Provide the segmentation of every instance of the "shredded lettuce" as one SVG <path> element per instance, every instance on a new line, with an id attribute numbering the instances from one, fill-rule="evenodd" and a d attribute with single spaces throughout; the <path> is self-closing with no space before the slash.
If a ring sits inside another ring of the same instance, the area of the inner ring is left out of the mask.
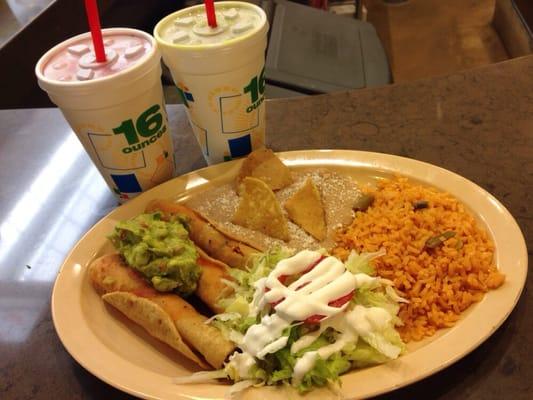
<path id="1" fill-rule="evenodd" d="M 254 385 L 265 385 L 286 384 L 291 385 L 302 393 L 318 386 L 327 386 L 334 387 L 339 384 L 341 374 L 351 369 L 382 363 L 395 358 L 404 351 L 405 347 L 395 327 L 401 323 L 398 317 L 399 303 L 405 300 L 396 294 L 389 281 L 376 277 L 371 261 L 385 254 L 384 250 L 373 253 L 351 253 L 345 264 L 347 269 L 354 274 L 365 274 L 371 277 L 360 276 L 361 282 L 346 312 L 360 306 L 367 308 L 377 307 L 385 311 L 390 317 L 373 322 L 371 313 L 366 313 L 371 329 L 364 330 L 347 340 L 340 350 L 323 359 L 318 355 L 312 369 L 306 372 L 300 380 L 296 381 L 293 377 L 295 365 L 304 354 L 336 343 L 337 338 L 342 336 L 344 329 L 342 324 L 332 319 L 324 322 L 321 327 L 300 322 L 292 325 L 282 333 L 288 337 L 286 346 L 274 353 L 266 354 L 263 359 L 252 358 L 253 365 L 245 371 L 245 376 L 238 376 L 242 371 L 231 361 L 226 364 L 224 370 L 227 377 L 237 382 L 242 382 L 242 388 Z M 280 261 L 292 255 L 290 250 L 283 248 L 275 248 L 268 252 L 254 257 L 246 270 L 234 270 L 230 272 L 234 281 L 230 283 L 234 290 L 233 294 L 219 302 L 226 312 L 213 317 L 209 322 L 221 329 L 224 335 L 238 345 L 242 343 L 243 336 L 251 326 L 260 322 L 262 317 L 272 311 L 268 306 L 258 312 L 254 308 L 254 294 L 259 286 Z M 291 345 L 300 338 L 316 330 L 316 339 L 307 346 L 295 353 L 291 353 Z M 236 353 L 238 357 L 245 355 Z"/>
<path id="2" fill-rule="evenodd" d="M 318 338 L 307 347 L 297 352 L 295 356 L 300 357 L 305 353 L 311 351 L 315 351 L 334 342 L 335 338 L 334 331 L 329 327 L 326 331 L 322 332 Z"/>
<path id="3" fill-rule="evenodd" d="M 377 290 L 372 290 L 364 288 L 361 288 L 357 290 L 353 300 L 357 304 L 362 305 L 366 307 L 379 307 L 384 309 L 392 316 L 396 316 L 399 310 L 399 306 L 397 302 L 392 299 L 386 292 Z"/>
<path id="4" fill-rule="evenodd" d="M 372 332 L 362 336 L 362 339 L 375 349 L 388 358 L 393 359 L 397 358 L 402 351 L 403 346 L 397 346 L 392 343 L 388 340 L 386 335 L 382 332 Z"/>
<path id="5" fill-rule="evenodd" d="M 213 317 L 212 324 L 220 329 L 226 338 L 232 340 L 240 334 L 244 334 L 250 326 L 254 325 L 260 320 L 260 316 L 250 316 L 250 303 L 252 303 L 255 290 L 254 283 L 268 275 L 282 259 L 288 258 L 292 255 L 292 251 L 286 248 L 280 247 L 276 247 L 268 252 L 261 254 L 256 254 L 250 259 L 248 268 L 244 270 L 235 269 L 231 269 L 230 274 L 234 280 L 232 287 L 235 289 L 232 295 L 220 301 L 220 305 L 225 309 L 225 313 Z M 228 313 L 236 313 L 240 314 L 241 318 L 227 320 L 223 320 L 222 315 Z"/>
<path id="6" fill-rule="evenodd" d="M 230 273 L 235 282 L 233 295 L 220 301 L 220 305 L 228 312 L 238 312 L 244 317 L 248 315 L 249 311 L 249 305 L 253 299 L 255 288 L 254 283 L 268 275 L 282 259 L 288 258 L 292 255 L 292 251 L 286 248 L 280 247 L 274 247 L 271 251 L 261 254 L 256 254 L 250 259 L 248 268 L 244 270 L 235 269 L 231 269 Z"/>
<path id="7" fill-rule="evenodd" d="M 354 368 L 359 368 L 382 363 L 388 361 L 388 357 L 383 354 L 371 346 L 363 340 L 359 340 L 357 343 L 353 343 L 345 347 L 344 352 L 348 360 L 350 360 Z"/>
<path id="8" fill-rule="evenodd" d="M 223 379 L 227 378 L 227 374 L 224 369 L 219 370 L 211 371 L 202 371 L 194 373 L 191 375 L 179 377 L 174 377 L 173 382 L 177 384 L 181 384 L 200 383 L 211 382 L 217 379 Z"/>
<path id="9" fill-rule="evenodd" d="M 232 385 L 227 394 L 227 396 L 225 396 L 225 399 L 231 399 L 237 394 L 243 391 L 249 387 L 256 385 L 258 383 L 254 380 L 243 380 Z"/>
<path id="10" fill-rule="evenodd" d="M 375 276 L 375 271 L 373 266 L 371 265 L 371 261 L 386 254 L 385 249 L 380 249 L 379 251 L 371 253 L 363 253 L 359 254 L 352 250 L 345 263 L 347 269 L 354 274 L 363 273 L 371 276 Z"/>
<path id="11" fill-rule="evenodd" d="M 301 381 L 298 383 L 296 387 L 300 393 L 306 392 L 316 387 L 326 386 L 327 384 L 337 382 L 340 375 L 347 371 L 351 368 L 351 363 L 343 353 L 335 353 L 325 360 L 319 357 L 317 359 L 313 368 L 305 374 Z"/>

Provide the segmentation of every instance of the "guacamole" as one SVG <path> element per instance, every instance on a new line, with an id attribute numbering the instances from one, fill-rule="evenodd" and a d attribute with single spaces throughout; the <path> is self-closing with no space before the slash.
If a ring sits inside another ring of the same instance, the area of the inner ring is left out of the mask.
<path id="1" fill-rule="evenodd" d="M 111 241 L 129 265 L 147 278 L 157 291 L 166 292 L 175 291 L 184 296 L 189 295 L 195 291 L 201 271 L 196 261 L 198 256 L 195 246 L 189 238 L 186 226 L 180 218 L 174 215 L 163 221 L 161 213 L 155 212 L 140 215 L 132 219 L 119 222 L 110 237 Z"/>

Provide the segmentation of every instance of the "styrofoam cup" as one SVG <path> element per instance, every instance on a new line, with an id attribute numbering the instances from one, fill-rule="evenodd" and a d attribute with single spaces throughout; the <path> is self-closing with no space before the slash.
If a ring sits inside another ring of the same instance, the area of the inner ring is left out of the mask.
<path id="1" fill-rule="evenodd" d="M 161 83 L 160 54 L 157 43 L 151 35 L 138 30 L 126 28 L 113 28 L 102 30 L 107 60 L 106 64 L 91 64 L 93 55 L 89 32 L 71 38 L 55 46 L 42 56 L 36 65 L 36 73 L 40 87 L 47 92 L 50 98 L 60 109 L 109 186 L 121 202 L 173 177 L 175 172 L 174 154 Z"/>
<path id="2" fill-rule="evenodd" d="M 246 155 L 254 149 L 265 146 L 264 64 L 268 27 L 266 15 L 262 9 L 250 3 L 231 1 L 221 1 L 215 3 L 218 28 L 210 28 L 207 24 L 204 6 L 200 5 L 183 9 L 165 17 L 155 26 L 154 35 L 160 46 L 163 59 L 169 70 L 186 106 L 190 123 L 207 162 L 211 164 Z"/>

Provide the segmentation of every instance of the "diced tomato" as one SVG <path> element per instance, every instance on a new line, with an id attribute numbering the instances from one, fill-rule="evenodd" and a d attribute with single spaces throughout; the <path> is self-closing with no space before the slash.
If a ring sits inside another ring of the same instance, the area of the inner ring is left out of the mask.
<path id="1" fill-rule="evenodd" d="M 305 270 L 303 271 L 303 275 L 304 274 L 310 271 L 317 266 L 320 262 L 326 258 L 325 256 L 322 256 L 313 263 Z"/>
<path id="2" fill-rule="evenodd" d="M 352 291 L 350 292 L 344 296 L 341 297 L 328 303 L 329 306 L 336 307 L 340 307 L 349 302 L 353 297 L 355 293 L 355 291 Z"/>
<path id="3" fill-rule="evenodd" d="M 283 301 L 286 298 L 281 298 L 281 299 L 274 302 L 271 302 L 270 304 L 272 308 L 273 308 Z"/>
<path id="4" fill-rule="evenodd" d="M 325 316 L 323 315 L 316 315 L 315 313 L 315 315 L 308 317 L 304 322 L 308 324 L 319 324 L 321 320 L 325 318 Z"/>
<path id="5" fill-rule="evenodd" d="M 307 267 L 307 268 L 301 273 L 304 274 L 310 271 L 318 265 L 325 257 L 326 256 L 321 256 L 321 257 Z M 285 284 L 286 280 L 288 279 L 290 275 L 283 274 L 278 277 L 278 281 L 283 284 Z M 267 291 L 270 289 L 268 288 L 267 287 L 265 291 Z M 305 285 L 303 285 L 298 288 L 298 289 L 304 286 Z"/>
<path id="6" fill-rule="evenodd" d="M 347 303 L 353 298 L 355 291 L 351 291 L 351 292 L 343 296 L 328 303 L 329 306 L 336 307 L 338 308 L 343 306 L 343 305 Z M 325 316 L 323 315 L 319 315 L 315 314 L 307 318 L 304 322 L 308 324 L 316 324 L 320 323 L 321 320 L 325 318 Z"/>
<path id="7" fill-rule="evenodd" d="M 302 273 L 303 274 L 304 274 L 310 271 L 318 265 L 322 260 L 326 258 L 325 256 L 320 256 L 317 260 L 308 266 Z M 278 281 L 283 284 L 285 284 L 286 280 L 288 279 L 290 275 L 283 274 L 278 277 Z M 280 298 L 282 299 L 270 303 L 271 307 L 273 308 L 284 300 L 284 298 Z M 299 290 L 311 282 L 307 282 L 297 288 L 296 290 Z M 265 289 L 265 293 L 271 290 L 270 288 L 266 287 Z M 322 318 L 324 317 L 323 315 Z"/>
<path id="8" fill-rule="evenodd" d="M 298 287 L 296 290 L 299 290 L 311 283 L 310 281 L 308 282 L 306 282 Z"/>

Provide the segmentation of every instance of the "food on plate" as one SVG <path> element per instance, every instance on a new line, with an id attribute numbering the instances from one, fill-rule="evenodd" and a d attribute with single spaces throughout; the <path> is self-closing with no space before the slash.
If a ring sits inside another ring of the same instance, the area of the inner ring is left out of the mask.
<path id="1" fill-rule="evenodd" d="M 220 299 L 228 295 L 232 291 L 225 282 L 232 279 L 228 273 L 228 266 L 221 262 L 210 257 L 202 250 L 198 248 L 199 256 L 197 263 L 201 270 L 201 273 L 195 293 L 200 299 L 205 304 L 214 312 L 221 312 L 221 307 L 219 303 Z"/>
<path id="2" fill-rule="evenodd" d="M 162 212 L 142 213 L 131 219 L 118 222 L 109 238 L 115 247 L 124 257 L 128 265 L 138 271 L 151 282 L 155 289 L 161 292 L 175 291 L 186 297 L 195 291 L 200 274 L 200 268 L 196 262 L 198 255 L 194 244 L 190 239 L 183 219 L 174 214 L 164 218 Z"/>
<path id="3" fill-rule="evenodd" d="M 249 177 L 245 177 L 239 187 L 238 192 L 241 200 L 233 217 L 232 222 L 238 225 L 257 230 L 267 235 L 286 241 L 290 239 L 286 218 L 276 197 L 272 191 L 266 183 L 259 179 Z"/>
<path id="4" fill-rule="evenodd" d="M 455 236 L 455 232 L 453 231 L 448 231 L 441 233 L 431 237 L 426 240 L 425 245 L 424 244 L 425 249 L 434 249 L 440 246 L 444 245 L 445 241 Z"/>
<path id="5" fill-rule="evenodd" d="M 141 214 L 131 219 L 118 222 L 109 238 L 128 266 L 139 272 L 158 292 L 175 292 L 185 298 L 195 292 L 201 300 L 215 312 L 219 311 L 218 300 L 219 296 L 227 290 L 222 280 L 229 278 L 226 271 L 227 266 L 220 261 L 212 259 L 189 239 L 185 217 L 175 214 L 166 215 L 159 211 Z"/>
<path id="6" fill-rule="evenodd" d="M 113 305 L 117 305 L 118 309 L 153 335 L 168 344 L 179 352 L 199 365 L 205 367 L 205 363 L 197 356 L 193 357 L 193 349 L 201 354 L 210 365 L 219 369 L 228 355 L 233 352 L 234 344 L 225 338 L 217 328 L 205 324 L 207 318 L 199 313 L 188 303 L 176 294 L 170 293 L 162 293 L 155 290 L 141 274 L 127 265 L 120 254 L 110 254 L 98 258 L 91 263 L 88 271 L 90 280 L 97 291 L 104 295 L 110 293 L 123 293 L 120 295 L 108 297 L 107 301 Z M 169 318 L 175 327 L 175 331 L 169 327 Z M 156 327 L 161 320 L 161 328 Z M 157 334 L 152 333 L 156 328 Z M 161 314 L 162 309 L 165 315 Z"/>
<path id="7" fill-rule="evenodd" d="M 345 263 L 322 252 L 305 250 L 292 255 L 287 249 L 274 249 L 267 253 L 256 256 L 248 271 L 234 270 L 233 294 L 223 300 L 226 311 L 213 317 L 211 324 L 220 328 L 238 347 L 221 370 L 176 379 L 179 383 L 194 382 L 205 379 L 229 378 L 237 383 L 239 390 L 251 385 L 290 384 L 301 392 L 338 382 L 340 375 L 353 368 L 381 363 L 395 359 L 404 351 L 404 345 L 395 327 L 399 322 L 397 315 L 399 307 L 398 303 L 404 300 L 395 293 L 391 282 L 373 275 L 371 260 L 381 256 L 383 252 L 357 255 L 354 251 Z"/>
<path id="8" fill-rule="evenodd" d="M 349 224 L 353 218 L 353 204 L 362 194 L 358 184 L 352 176 L 326 168 L 305 168 L 292 171 L 293 183 L 287 187 L 273 192 L 281 206 L 310 179 L 319 191 L 325 215 L 326 229 L 326 237 L 324 241 L 319 241 L 287 217 L 287 224 L 290 238 L 287 242 L 273 237 L 257 230 L 244 227 L 231 222 L 240 202 L 233 183 L 223 183 L 219 185 L 212 185 L 206 190 L 194 192 L 184 200 L 184 204 L 193 209 L 220 231 L 263 252 L 274 246 L 286 246 L 299 250 L 308 249 L 331 248 L 334 243 L 335 226 Z M 287 215 L 287 210 L 282 206 L 282 212 Z"/>
<path id="9" fill-rule="evenodd" d="M 406 350 L 405 343 L 433 335 L 438 329 L 453 326 L 466 308 L 483 297 L 484 293 L 503 284 L 505 278 L 493 264 L 494 247 L 487 233 L 481 229 L 459 201 L 448 194 L 410 182 L 405 178 L 384 179 L 361 192 L 353 178 L 326 169 L 291 171 L 269 150 L 253 152 L 244 162 L 236 180 L 239 184 L 236 194 L 233 181 L 187 197 L 186 205 L 170 200 L 153 200 L 147 205 L 145 213 L 117 225 L 110 239 L 120 253 L 99 258 L 88 268 L 91 281 L 104 300 L 156 337 L 206 369 L 209 365 L 217 369 L 175 379 L 177 383 L 195 383 L 213 379 L 228 379 L 234 382 L 232 393 L 255 385 L 289 385 L 303 393 L 316 387 L 338 385 L 341 375 L 350 370 L 396 359 Z M 195 294 L 215 315 L 204 316 L 183 298 Z"/>
<path id="10" fill-rule="evenodd" d="M 419 210 L 423 209 L 428 208 L 429 204 L 428 201 L 424 200 L 418 200 L 413 203 L 413 210 Z"/>
<path id="11" fill-rule="evenodd" d="M 369 193 L 364 193 L 356 199 L 352 207 L 354 211 L 366 211 L 374 201 L 374 199 L 375 199 L 373 195 Z"/>
<path id="12" fill-rule="evenodd" d="M 102 295 L 103 300 L 118 310 L 131 320 L 144 328 L 149 334 L 172 347 L 187 358 L 203 368 L 208 369 L 209 367 L 202 359 L 198 357 L 190 347 L 184 342 L 173 321 L 163 308 L 156 303 L 146 298 L 141 297 L 131 293 L 116 291 Z"/>
<path id="13" fill-rule="evenodd" d="M 179 204 L 171 200 L 158 199 L 150 202 L 146 208 L 146 212 L 160 211 L 169 215 L 179 215 L 186 218 L 191 240 L 199 247 L 212 257 L 225 263 L 232 267 L 240 268 L 244 268 L 248 260 L 253 254 L 258 252 L 258 250 L 223 233 L 216 229 L 208 220 L 204 218 L 198 213 L 185 205 Z"/>
<path id="14" fill-rule="evenodd" d="M 247 156 L 242 162 L 240 169 L 235 181 L 237 187 L 239 186 L 245 177 L 253 177 L 263 181 L 273 190 L 279 190 L 291 184 L 293 180 L 292 181 L 291 170 L 269 149 L 263 148 L 254 151 Z"/>
<path id="15" fill-rule="evenodd" d="M 323 241 L 326 237 L 327 229 L 324 210 L 319 190 L 311 179 L 307 179 L 304 185 L 291 196 L 284 204 L 286 210 L 290 219 L 299 226 L 319 241 Z"/>
<path id="16" fill-rule="evenodd" d="M 488 290 L 497 288 L 504 283 L 505 276 L 499 272 L 493 262 L 494 246 L 486 232 L 478 227 L 474 219 L 460 202 L 449 194 L 440 192 L 435 189 L 411 183 L 404 177 L 380 182 L 377 187 L 368 191 L 375 199 L 365 211 L 357 211 L 351 225 L 339 229 L 336 236 L 337 243 L 332 253 L 345 260 L 352 250 L 371 252 L 384 249 L 387 253 L 375 261 L 375 268 L 378 275 L 394 282 L 394 286 L 400 295 L 410 301 L 401 305 L 399 315 L 404 325 L 398 328 L 404 341 L 419 340 L 432 335 L 439 329 L 453 326 L 459 319 L 462 312 L 474 303 L 480 301 Z"/>

